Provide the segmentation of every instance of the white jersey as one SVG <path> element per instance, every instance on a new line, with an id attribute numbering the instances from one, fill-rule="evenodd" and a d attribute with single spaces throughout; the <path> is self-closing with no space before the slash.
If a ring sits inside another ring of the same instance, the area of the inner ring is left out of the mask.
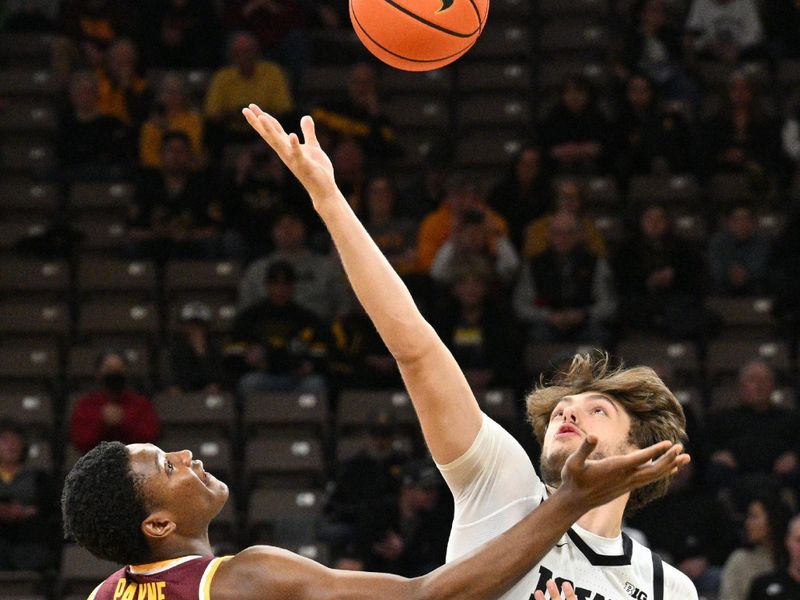
<path id="1" fill-rule="evenodd" d="M 546 496 L 546 490 L 525 451 L 513 437 L 485 414 L 484 422 L 478 435 L 469 450 L 456 460 L 439 468 L 453 494 L 455 503 L 454 519 L 447 550 L 447 562 L 455 560 L 508 529 L 537 507 Z M 572 583 L 580 600 L 697 600 L 697 593 L 689 578 L 666 563 L 644 546 L 622 534 L 615 538 L 603 538 L 574 525 L 530 572 L 501 598 L 505 600 L 532 600 L 535 590 L 545 591 L 546 580 L 553 578 L 558 583 L 568 581 Z"/>

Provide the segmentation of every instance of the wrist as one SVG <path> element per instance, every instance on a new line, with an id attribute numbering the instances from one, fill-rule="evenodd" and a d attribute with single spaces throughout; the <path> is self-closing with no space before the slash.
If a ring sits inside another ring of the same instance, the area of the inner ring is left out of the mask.
<path id="1" fill-rule="evenodd" d="M 347 200 L 337 187 L 328 192 L 314 194 L 311 198 L 314 209 L 324 221 L 328 218 L 332 216 L 345 207 L 349 207 Z"/>
<path id="2" fill-rule="evenodd" d="M 592 508 L 584 497 L 578 490 L 571 487 L 567 484 L 563 484 L 551 494 L 547 501 L 552 502 L 557 509 L 558 513 L 568 519 L 571 524 L 575 522 Z"/>

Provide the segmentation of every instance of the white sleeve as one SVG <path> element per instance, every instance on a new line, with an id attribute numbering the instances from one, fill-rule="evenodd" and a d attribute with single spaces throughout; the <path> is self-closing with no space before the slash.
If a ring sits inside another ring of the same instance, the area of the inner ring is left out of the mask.
<path id="1" fill-rule="evenodd" d="M 698 594 L 694 585 L 688 576 L 671 565 L 663 562 L 665 578 L 664 585 L 664 600 L 698 600 Z"/>
<path id="2" fill-rule="evenodd" d="M 533 499 L 537 505 L 545 491 L 544 485 L 537 475 L 529 457 L 519 443 L 497 423 L 484 414 L 482 426 L 472 445 L 462 456 L 447 464 L 438 466 L 454 497 L 457 522 L 472 523 L 492 514 L 514 502 L 526 498 Z"/>

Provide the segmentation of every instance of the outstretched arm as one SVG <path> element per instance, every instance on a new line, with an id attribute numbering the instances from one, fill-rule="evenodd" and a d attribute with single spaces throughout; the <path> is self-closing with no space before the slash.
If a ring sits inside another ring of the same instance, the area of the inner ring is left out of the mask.
<path id="1" fill-rule="evenodd" d="M 580 447 L 568 458 L 562 471 L 562 483 L 558 490 L 518 524 L 469 554 L 424 576 L 413 579 L 378 573 L 336 571 L 278 548 L 254 547 L 247 549 L 223 564 L 212 583 L 212 597 L 216 600 L 280 599 L 285 600 L 325 600 L 383 598 L 390 600 L 488 600 L 501 595 L 538 563 L 574 522 L 587 511 L 631 490 L 661 478 L 688 461 L 680 446 L 666 441 L 630 454 L 598 460 L 586 460 L 598 443 L 594 436 L 587 436 Z"/>
<path id="2" fill-rule="evenodd" d="M 287 135 L 278 121 L 253 105 L 243 111 L 249 123 L 273 149 L 308 191 L 314 206 L 332 236 L 353 289 L 397 362 L 417 412 L 425 439 L 435 461 L 444 465 L 462 455 L 474 440 L 482 424 L 481 411 L 462 372 L 449 351 L 420 313 L 407 289 L 357 218 L 336 185 L 331 162 L 317 141 L 313 120 L 307 116 L 301 120 L 304 143 L 294 134 Z"/>

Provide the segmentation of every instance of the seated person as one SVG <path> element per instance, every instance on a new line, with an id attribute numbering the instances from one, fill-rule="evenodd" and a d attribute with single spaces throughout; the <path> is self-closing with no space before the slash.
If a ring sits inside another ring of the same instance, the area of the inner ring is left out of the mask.
<path id="1" fill-rule="evenodd" d="M 580 226 L 574 214 L 561 211 L 552 217 L 549 235 L 549 248 L 543 253 L 524 262 L 519 280 L 514 291 L 513 304 L 517 317 L 530 326 L 529 340 L 542 342 L 565 341 L 594 342 L 607 347 L 611 342 L 610 324 L 616 314 L 617 302 L 611 269 L 605 260 L 590 253 L 582 242 Z"/>
<path id="2" fill-rule="evenodd" d="M 193 301 L 182 305 L 179 314 L 179 327 L 168 346 L 169 376 L 168 392 L 176 394 L 191 392 L 217 393 L 224 387 L 225 377 L 222 362 L 222 355 L 219 347 L 209 334 L 209 323 L 212 317 L 211 309 L 203 302 Z"/>
<path id="3" fill-rule="evenodd" d="M 140 177 L 128 220 L 128 232 L 132 253 L 138 257 L 148 257 L 161 261 L 171 258 L 214 258 L 220 254 L 221 223 L 222 217 L 218 208 L 212 202 L 211 191 L 204 175 L 195 170 L 196 158 L 193 154 L 189 137 L 184 132 L 167 132 L 162 139 L 162 168 L 144 171 Z"/>
<path id="4" fill-rule="evenodd" d="M 686 22 L 687 39 L 686 46 L 694 53 L 701 57 L 731 64 L 754 56 L 763 39 L 764 30 L 756 0 L 693 0 Z"/>
<path id="5" fill-rule="evenodd" d="M 708 249 L 709 271 L 712 278 L 713 290 L 716 294 L 731 295 L 750 295 L 761 294 L 766 291 L 767 277 L 767 265 L 770 249 L 769 240 L 757 232 L 757 221 L 752 207 L 745 204 L 736 204 L 731 206 L 727 213 L 723 228 L 712 236 Z"/>
<path id="6" fill-rule="evenodd" d="M 123 354 L 113 351 L 107 351 L 98 356 L 96 367 L 96 375 L 99 387 L 81 396 L 77 401 L 70 419 L 70 439 L 73 445 L 78 451 L 85 453 L 102 441 L 117 440 L 125 443 L 144 442 L 154 442 L 158 437 L 160 430 L 159 420 L 154 407 L 150 399 L 127 386 L 128 364 Z"/>
<path id="7" fill-rule="evenodd" d="M 55 525 L 55 504 L 49 479 L 45 473 L 30 469 L 26 465 L 28 446 L 25 431 L 18 423 L 3 419 L 0 423 L 0 570 L 19 570 L 40 571 L 53 566 L 55 556 L 52 541 L 57 533 Z"/>
<path id="8" fill-rule="evenodd" d="M 263 283 L 267 297 L 238 313 L 232 328 L 232 340 L 241 346 L 249 371 L 240 378 L 239 391 L 243 397 L 252 392 L 289 391 L 325 393 L 328 387 L 325 371 L 325 363 L 330 349 L 329 328 L 315 314 L 294 302 L 296 277 L 295 269 L 286 261 L 275 261 L 266 271 Z"/>
<path id="9" fill-rule="evenodd" d="M 751 585 L 746 600 L 759 600 L 763 598 L 770 598 L 770 600 L 789 600 L 800 597 L 800 515 L 795 515 L 789 522 L 784 542 L 787 556 L 785 564 L 780 566 L 774 571 L 756 578 Z"/>
<path id="10" fill-rule="evenodd" d="M 138 129 L 147 117 L 152 98 L 148 82 L 139 72 L 138 49 L 132 40 L 123 38 L 116 41 L 110 46 L 105 58 L 104 66 L 97 71 L 100 87 L 99 107 L 101 113 L 117 118 L 128 126 Z"/>

